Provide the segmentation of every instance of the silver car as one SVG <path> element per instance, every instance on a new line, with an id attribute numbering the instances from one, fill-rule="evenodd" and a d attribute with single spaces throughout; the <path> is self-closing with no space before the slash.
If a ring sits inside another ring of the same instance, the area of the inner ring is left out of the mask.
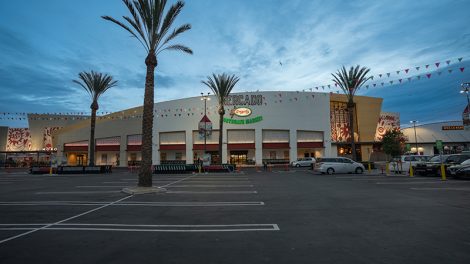
<path id="1" fill-rule="evenodd" d="M 303 167 L 307 166 L 311 167 L 314 163 L 315 165 L 315 158 L 311 157 L 303 157 L 305 158 L 300 158 L 296 161 L 293 161 L 291 164 L 292 167 Z"/>
<path id="2" fill-rule="evenodd" d="M 315 166 L 314 170 L 318 172 L 329 174 L 340 173 L 353 173 L 360 174 L 364 172 L 365 168 L 363 164 L 359 163 L 347 158 L 337 157 L 339 158 L 323 158 L 318 161 Z"/>

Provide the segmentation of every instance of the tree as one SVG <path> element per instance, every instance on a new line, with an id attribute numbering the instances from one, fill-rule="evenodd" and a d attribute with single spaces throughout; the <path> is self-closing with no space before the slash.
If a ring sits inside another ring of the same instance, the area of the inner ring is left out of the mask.
<path id="1" fill-rule="evenodd" d="M 145 91 L 144 95 L 142 129 L 142 160 L 138 178 L 138 186 L 145 187 L 152 187 L 152 146 L 154 99 L 154 73 L 158 63 L 157 57 L 163 50 L 175 50 L 190 54 L 193 53 L 191 49 L 181 44 L 169 44 L 177 36 L 191 28 L 190 24 L 185 24 L 177 28 L 170 32 L 170 28 L 184 6 L 184 2 L 178 1 L 168 9 L 167 13 L 164 15 L 167 0 L 123 0 L 132 17 L 123 16 L 123 19 L 128 22 L 129 26 L 109 16 L 102 16 L 103 19 L 110 21 L 120 26 L 138 40 L 145 50 L 147 54 L 145 61 L 146 67 Z"/>
<path id="2" fill-rule="evenodd" d="M 354 134 L 354 97 L 356 93 L 365 82 L 372 78 L 367 76 L 368 72 L 369 74 L 370 69 L 357 65 L 356 67 L 351 66 L 350 70 L 348 72 L 344 66 L 334 74 L 332 74 L 334 83 L 341 88 L 346 95 L 348 100 L 347 104 L 349 117 L 351 145 L 352 149 L 352 156 L 353 160 L 357 160 L 355 141 Z"/>
<path id="3" fill-rule="evenodd" d="M 403 153 L 405 143 L 407 140 L 403 133 L 398 129 L 394 129 L 390 130 L 387 130 L 381 140 L 382 146 L 385 153 L 393 157 L 399 155 Z"/>
<path id="4" fill-rule="evenodd" d="M 208 76 L 206 81 L 202 81 L 202 83 L 209 87 L 213 92 L 215 94 L 218 101 L 219 127 L 219 158 L 221 164 L 222 162 L 222 153 L 223 131 L 223 117 L 225 113 L 225 109 L 224 107 L 226 99 L 232 90 L 239 80 L 237 76 L 233 75 L 229 75 L 225 73 L 221 74 L 212 74 L 212 77 Z"/>
<path id="5" fill-rule="evenodd" d="M 99 97 L 103 94 L 110 88 L 116 86 L 117 81 L 113 80 L 113 77 L 106 74 L 101 73 L 92 71 L 90 72 L 85 72 L 79 72 L 79 80 L 73 80 L 73 82 L 78 84 L 88 92 L 92 100 L 92 104 L 90 105 L 91 111 L 91 124 L 90 129 L 89 152 L 89 166 L 94 166 L 95 156 L 95 135 L 96 113 L 99 108 L 98 101 Z"/>

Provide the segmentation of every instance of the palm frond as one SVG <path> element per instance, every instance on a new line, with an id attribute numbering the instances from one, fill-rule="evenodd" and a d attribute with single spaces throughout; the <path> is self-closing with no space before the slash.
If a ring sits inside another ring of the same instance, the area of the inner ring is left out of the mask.
<path id="1" fill-rule="evenodd" d="M 235 75 L 229 75 L 225 73 L 217 75 L 213 73 L 212 76 L 208 76 L 206 81 L 200 81 L 207 86 L 212 90 L 214 94 L 217 98 L 219 105 L 219 107 L 223 108 L 226 99 L 233 89 L 238 82 L 240 78 Z"/>
<path id="2" fill-rule="evenodd" d="M 73 80 L 73 82 L 79 85 L 84 89 L 85 89 L 90 96 L 93 102 L 97 101 L 101 95 L 105 93 L 108 89 L 117 85 L 117 81 L 112 79 L 114 78 L 109 75 L 94 71 L 88 72 L 83 71 L 78 74 L 78 80 Z"/>
<path id="3" fill-rule="evenodd" d="M 360 67 L 360 64 L 355 67 L 351 66 L 348 72 L 344 66 L 339 70 L 335 73 L 332 74 L 334 83 L 341 88 L 341 90 L 348 96 L 348 100 L 352 102 L 353 98 L 356 93 L 371 77 L 367 77 L 368 72 L 369 74 L 370 69 L 366 67 Z"/>
<path id="4" fill-rule="evenodd" d="M 180 44 L 174 44 L 176 45 L 171 45 L 164 48 L 157 52 L 157 54 L 165 50 L 175 50 L 184 52 L 189 54 L 193 54 L 193 51 L 189 48 Z"/>

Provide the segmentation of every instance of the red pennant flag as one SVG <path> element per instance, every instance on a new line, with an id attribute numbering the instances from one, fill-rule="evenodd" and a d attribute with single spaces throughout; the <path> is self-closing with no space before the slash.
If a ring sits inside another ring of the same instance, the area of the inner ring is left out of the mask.
<path id="1" fill-rule="evenodd" d="M 464 72 L 464 69 L 466 68 L 462 67 L 460 69 L 461 72 Z"/>
<path id="2" fill-rule="evenodd" d="M 390 77 L 390 73 L 387 73 L 387 77 Z"/>
<path id="3" fill-rule="evenodd" d="M 429 65 L 425 65 L 426 69 L 430 66 Z"/>
<path id="4" fill-rule="evenodd" d="M 374 78 L 374 76 L 371 76 L 371 80 L 375 79 Z"/>
<path id="5" fill-rule="evenodd" d="M 431 75 L 432 74 L 427 74 L 425 75 L 429 78 L 427 79 L 430 79 Z"/>
<path id="6" fill-rule="evenodd" d="M 379 78 L 383 77 L 382 76 L 382 74 L 379 74 Z"/>
<path id="7" fill-rule="evenodd" d="M 461 57 L 462 58 L 458 58 L 458 61 L 461 62 L 463 58 Z"/>
<path id="8" fill-rule="evenodd" d="M 402 83 L 402 79 L 399 79 L 399 82 Z"/>
<path id="9" fill-rule="evenodd" d="M 408 78 L 407 78 L 409 82 L 410 82 L 412 78 L 410 77 Z"/>
<path id="10" fill-rule="evenodd" d="M 393 80 L 389 82 L 391 83 L 389 84 L 393 84 Z"/>
<path id="11" fill-rule="evenodd" d="M 436 62 L 435 64 L 437 68 L 439 67 L 440 63 L 441 62 Z"/>
<path id="12" fill-rule="evenodd" d="M 447 60 L 446 63 L 448 66 L 450 64 L 451 60 Z"/>
<path id="13" fill-rule="evenodd" d="M 421 67 L 415 67 L 418 72 L 420 68 Z"/>
<path id="14" fill-rule="evenodd" d="M 373 86 L 376 87 L 376 84 L 374 82 Z"/>
<path id="15" fill-rule="evenodd" d="M 400 71 L 396 71 L 397 75 L 401 72 Z"/>
<path id="16" fill-rule="evenodd" d="M 410 69 L 405 69 L 405 73 L 407 74 L 409 70 Z"/>

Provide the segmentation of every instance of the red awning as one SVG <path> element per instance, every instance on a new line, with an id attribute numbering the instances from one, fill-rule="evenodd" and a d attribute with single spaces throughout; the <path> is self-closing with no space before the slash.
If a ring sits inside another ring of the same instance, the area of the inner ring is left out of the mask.
<path id="1" fill-rule="evenodd" d="M 288 149 L 290 148 L 289 143 L 263 143 L 263 149 Z"/>
<path id="2" fill-rule="evenodd" d="M 324 146 L 323 142 L 298 142 L 297 144 L 297 148 L 324 148 Z"/>
<path id="3" fill-rule="evenodd" d="M 100 145 L 95 147 L 95 151 L 120 151 L 120 145 Z"/>
<path id="4" fill-rule="evenodd" d="M 171 144 L 167 145 L 160 145 L 160 149 L 158 150 L 186 150 L 186 144 Z"/>
<path id="5" fill-rule="evenodd" d="M 127 151 L 141 151 L 142 147 L 142 145 L 127 145 Z"/>
<path id="6" fill-rule="evenodd" d="M 219 144 L 206 144 L 206 150 L 213 151 L 219 150 L 218 149 Z M 193 150 L 204 150 L 204 144 L 193 144 Z"/>
<path id="7" fill-rule="evenodd" d="M 255 143 L 237 143 L 235 144 L 228 144 L 228 147 L 226 147 L 230 150 L 242 150 L 251 149 L 255 149 Z"/>

